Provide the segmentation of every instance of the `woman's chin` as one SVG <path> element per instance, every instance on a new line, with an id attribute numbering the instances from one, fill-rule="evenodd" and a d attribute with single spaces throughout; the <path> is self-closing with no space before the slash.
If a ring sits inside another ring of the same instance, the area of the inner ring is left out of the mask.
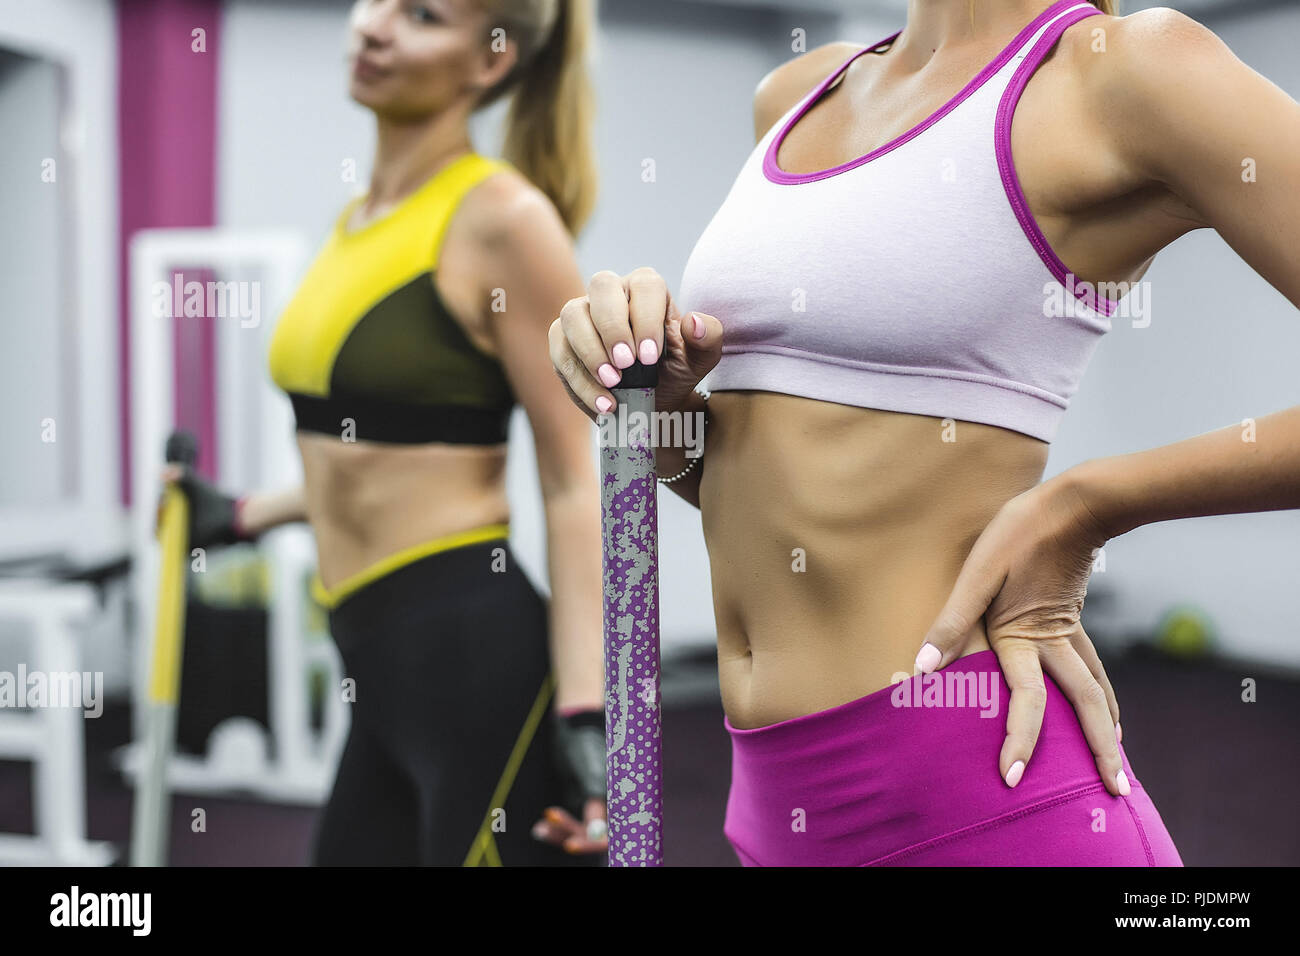
<path id="1" fill-rule="evenodd" d="M 383 98 L 377 95 L 372 85 L 352 77 L 348 85 L 348 94 L 351 99 L 360 105 L 375 110 L 383 104 Z"/>

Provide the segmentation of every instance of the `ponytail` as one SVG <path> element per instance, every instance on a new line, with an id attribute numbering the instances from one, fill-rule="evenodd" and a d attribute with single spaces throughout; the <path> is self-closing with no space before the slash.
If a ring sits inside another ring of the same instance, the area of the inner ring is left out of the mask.
<path id="1" fill-rule="evenodd" d="M 502 153 L 504 157 L 552 201 L 571 235 L 576 237 L 591 214 L 596 201 L 597 175 L 593 141 L 594 94 L 586 60 L 595 18 L 591 0 L 499 0 L 487 3 L 494 26 L 500 26 L 519 44 L 520 62 L 513 72 L 478 103 L 480 109 L 514 89 Z"/>

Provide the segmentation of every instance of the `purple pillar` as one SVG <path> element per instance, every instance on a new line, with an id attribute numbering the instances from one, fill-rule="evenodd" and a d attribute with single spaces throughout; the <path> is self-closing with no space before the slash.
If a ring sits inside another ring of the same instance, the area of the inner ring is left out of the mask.
<path id="1" fill-rule="evenodd" d="M 118 104 L 120 201 L 119 396 L 121 438 L 121 494 L 123 503 L 130 505 L 131 456 L 130 437 L 129 240 L 136 230 L 154 227 L 202 227 L 215 225 L 218 46 L 221 4 L 212 0 L 118 0 Z M 213 330 L 208 319 L 177 320 L 176 350 L 182 364 L 177 371 L 177 423 L 195 431 L 203 451 L 198 470 L 215 475 L 216 443 Z"/>

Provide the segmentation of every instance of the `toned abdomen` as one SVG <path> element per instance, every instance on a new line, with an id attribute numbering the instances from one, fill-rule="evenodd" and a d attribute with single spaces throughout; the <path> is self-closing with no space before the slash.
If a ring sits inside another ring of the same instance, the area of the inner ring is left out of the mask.
<path id="1" fill-rule="evenodd" d="M 761 726 L 835 706 L 884 687 L 911 671 L 923 638 L 946 601 L 967 554 L 986 525 L 1006 501 L 1040 481 L 1049 445 L 1029 436 L 992 426 L 833 404 L 764 391 L 713 392 L 700 495 L 702 522 L 710 556 L 722 699 L 729 719 L 736 728 Z M 988 647 L 981 630 L 965 650 L 971 653 Z"/>
<path id="2" fill-rule="evenodd" d="M 506 445 L 391 445 L 365 442 L 347 443 L 333 437 L 299 434 L 298 442 L 304 465 L 304 486 L 308 518 L 315 534 L 321 580 L 328 589 L 397 552 L 458 532 L 509 520 L 509 507 L 505 487 Z"/>

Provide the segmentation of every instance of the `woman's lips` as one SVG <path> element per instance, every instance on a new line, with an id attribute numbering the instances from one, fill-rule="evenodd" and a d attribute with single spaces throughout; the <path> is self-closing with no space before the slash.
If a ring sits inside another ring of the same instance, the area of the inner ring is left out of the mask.
<path id="1" fill-rule="evenodd" d="M 353 74 L 356 78 L 367 81 L 380 79 L 388 74 L 389 70 L 380 68 L 370 61 L 362 57 L 358 57 L 355 62 L 353 69 Z"/>

